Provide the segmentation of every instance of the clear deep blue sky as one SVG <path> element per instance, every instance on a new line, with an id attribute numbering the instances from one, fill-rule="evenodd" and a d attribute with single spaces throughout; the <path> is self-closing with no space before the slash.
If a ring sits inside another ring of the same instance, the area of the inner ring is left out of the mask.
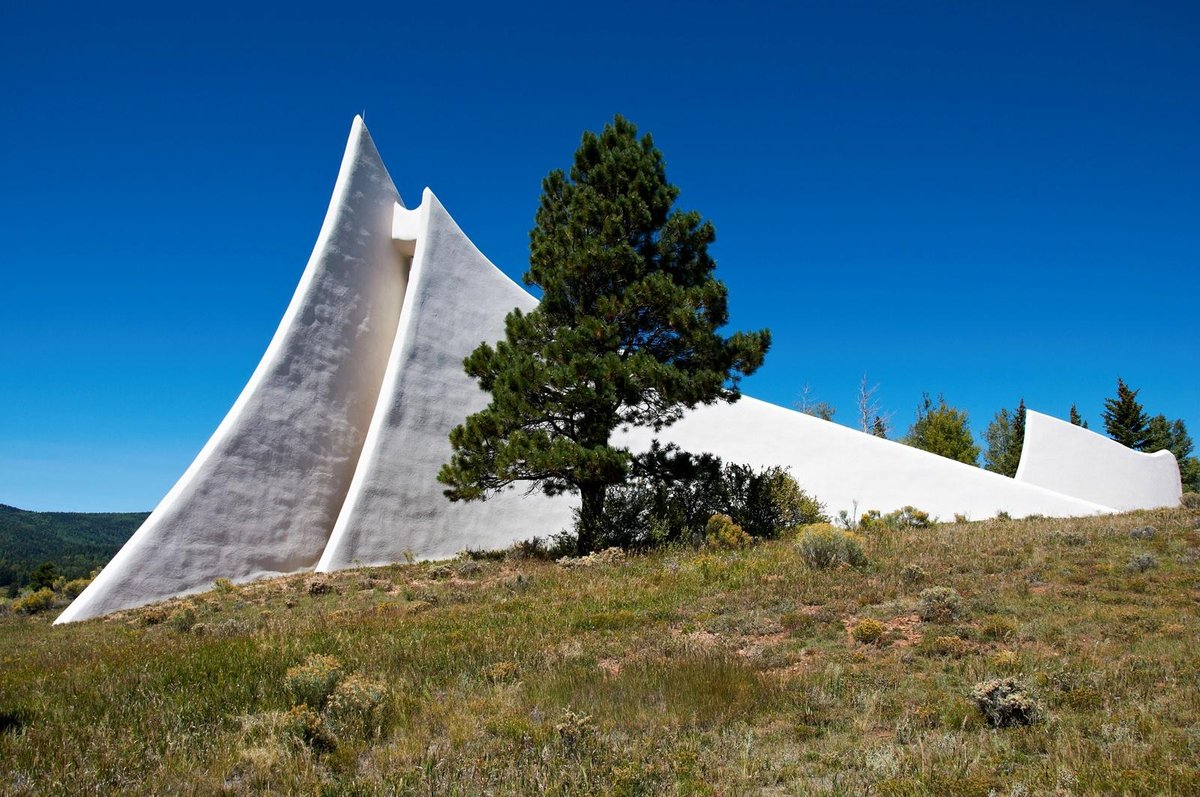
<path id="1" fill-rule="evenodd" d="M 428 184 L 484 253 L 515 279 L 522 273 L 542 176 L 568 163 L 583 129 L 597 129 L 619 111 L 655 136 L 685 205 L 716 223 L 718 271 L 729 287 L 734 327 L 771 327 L 775 341 L 764 368 L 745 384 L 746 392 L 788 406 L 806 384 L 851 424 L 858 381 L 865 371 L 903 433 L 924 390 L 967 410 L 978 435 L 997 409 L 1018 402 L 1063 418 L 1074 401 L 1095 429 L 1118 374 L 1137 388 L 1148 411 L 1184 418 L 1200 440 L 1200 5 L 1193 3 L 718 3 L 472 4 L 38 3 L 9 0 L 0 5 L 1 265 L 5 295 L 0 330 L 0 502 L 33 509 L 148 510 L 156 504 L 214 430 L 258 362 L 291 296 L 321 224 L 352 116 L 362 111 L 398 187 L 411 204 Z"/>

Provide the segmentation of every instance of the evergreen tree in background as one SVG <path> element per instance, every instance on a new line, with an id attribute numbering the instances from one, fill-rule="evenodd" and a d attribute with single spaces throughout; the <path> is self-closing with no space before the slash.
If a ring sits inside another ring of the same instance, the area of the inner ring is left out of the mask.
<path id="1" fill-rule="evenodd" d="M 695 405 L 737 400 L 739 378 L 759 368 L 769 345 L 769 331 L 718 335 L 728 320 L 726 287 L 712 276 L 715 264 L 707 250 L 715 237 L 714 227 L 696 212 L 671 209 L 679 190 L 667 181 L 662 154 L 632 123 L 619 116 L 599 134 L 585 132 L 568 175 L 557 169 L 544 178 L 525 283 L 542 289 L 542 302 L 527 314 L 515 309 L 506 317 L 505 339 L 494 345 L 483 343 L 463 361 L 466 370 L 492 398 L 488 406 L 451 431 L 452 459 L 438 472 L 450 500 L 481 500 L 520 481 L 549 495 L 577 491 L 581 496 L 576 549 L 582 554 L 592 550 L 603 519 L 607 488 L 625 481 L 635 456 L 627 449 L 610 445 L 610 436 L 618 426 L 647 426 L 659 431 Z"/>
<path id="2" fill-rule="evenodd" d="M 969 427 L 966 413 L 948 405 L 942 395 L 935 406 L 927 393 L 923 400 L 917 411 L 917 418 L 902 441 L 908 445 L 968 464 L 976 464 L 980 451 L 974 442 Z"/>
<path id="3" fill-rule="evenodd" d="M 1117 396 L 1104 400 L 1105 408 L 1103 414 L 1104 426 L 1110 437 L 1123 445 L 1136 450 L 1143 450 L 1148 440 L 1148 428 L 1149 420 L 1137 398 L 1138 390 L 1132 390 L 1118 377 Z"/>
<path id="4" fill-rule="evenodd" d="M 1070 410 L 1069 419 L 1071 424 L 1081 427 L 1085 429 L 1089 428 L 1087 420 L 1083 420 L 1074 403 L 1072 403 Z"/>
<path id="5" fill-rule="evenodd" d="M 871 432 L 874 436 L 887 439 L 889 430 L 888 431 L 887 423 L 880 415 L 876 415 L 872 424 Z"/>
<path id="6" fill-rule="evenodd" d="M 1181 479 L 1184 491 L 1200 492 L 1200 460 L 1191 455 L 1194 449 L 1193 442 L 1182 419 L 1169 422 L 1164 415 L 1160 414 L 1151 418 L 1147 425 L 1147 441 L 1143 450 L 1149 453 L 1168 449 L 1175 457 L 1180 470 Z"/>
<path id="7" fill-rule="evenodd" d="M 1025 432 L 1026 408 L 1022 397 L 1019 403 L 1017 409 L 1011 412 L 1004 408 L 999 411 L 987 428 L 984 435 L 987 447 L 984 457 L 984 467 L 988 470 L 1012 477 L 1016 475 L 1022 451 Z"/>

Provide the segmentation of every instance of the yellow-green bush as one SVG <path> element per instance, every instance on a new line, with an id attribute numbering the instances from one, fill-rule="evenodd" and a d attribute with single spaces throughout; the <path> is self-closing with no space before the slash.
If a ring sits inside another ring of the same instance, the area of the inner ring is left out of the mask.
<path id="1" fill-rule="evenodd" d="M 974 649 L 970 643 L 956 636 L 939 636 L 922 640 L 921 649 L 929 655 L 956 658 L 961 658 L 971 653 Z"/>
<path id="2" fill-rule="evenodd" d="M 883 639 L 886 631 L 885 627 L 882 623 L 874 619 L 869 618 L 858 621 L 853 627 L 851 633 L 853 638 L 859 643 L 871 645 L 878 645 Z"/>
<path id="3" fill-rule="evenodd" d="M 47 587 L 17 598 L 12 601 L 10 608 L 15 613 L 34 614 L 42 612 L 52 608 L 55 596 L 52 590 Z"/>
<path id="4" fill-rule="evenodd" d="M 62 588 L 62 593 L 69 598 L 76 598 L 91 582 L 91 578 L 79 578 L 65 582 Z"/>
<path id="5" fill-rule="evenodd" d="M 796 539 L 796 544 L 801 556 L 809 566 L 820 569 L 841 566 L 859 567 L 865 565 L 867 560 L 862 543 L 862 537 L 850 531 L 838 528 L 831 524 L 823 523 L 802 527 Z"/>
<path id="6" fill-rule="evenodd" d="M 309 656 L 303 664 L 288 669 L 285 675 L 285 688 L 294 705 L 306 705 L 317 710 L 322 709 L 341 680 L 343 672 L 342 666 L 338 659 L 329 655 L 318 654 Z"/>
<path id="7" fill-rule="evenodd" d="M 752 544 L 752 538 L 728 515 L 717 513 L 711 516 L 706 524 L 705 533 L 706 546 L 710 548 L 733 550 L 744 548 Z"/>

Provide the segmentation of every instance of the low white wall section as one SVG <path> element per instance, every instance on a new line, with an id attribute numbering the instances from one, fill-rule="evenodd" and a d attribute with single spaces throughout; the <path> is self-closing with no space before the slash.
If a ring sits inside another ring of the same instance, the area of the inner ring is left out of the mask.
<path id="1" fill-rule="evenodd" d="M 1041 413 L 1029 411 L 1026 418 L 1025 435 L 1021 458 L 1015 480 L 1022 483 L 1036 485 L 1061 493 L 1108 505 L 1122 511 L 1174 506 L 1179 505 L 1183 493 L 1178 464 L 1172 452 L 1161 451 L 1150 454 L 1135 451 L 1107 437 Z"/>
<path id="2" fill-rule="evenodd" d="M 56 622 L 74 621 L 210 587 L 217 577 L 237 582 L 311 568 L 320 557 L 349 486 L 376 403 L 404 297 L 407 262 L 391 239 L 391 223 L 398 194 L 360 118 L 354 120 L 334 192 L 314 250 L 289 306 L 267 350 L 242 393 L 199 455 L 139 530 Z"/>

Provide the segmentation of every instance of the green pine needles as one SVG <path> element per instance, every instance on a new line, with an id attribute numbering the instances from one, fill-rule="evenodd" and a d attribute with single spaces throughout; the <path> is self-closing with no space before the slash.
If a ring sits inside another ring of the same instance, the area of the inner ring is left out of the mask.
<path id="1" fill-rule="evenodd" d="M 438 475 L 450 500 L 479 500 L 522 481 L 550 495 L 577 491 L 581 496 L 578 548 L 581 554 L 592 550 L 608 487 L 625 481 L 635 455 L 609 442 L 617 427 L 646 426 L 660 431 L 696 405 L 737 400 L 739 379 L 760 367 L 770 343 L 769 330 L 718 334 L 728 320 L 726 287 L 712 276 L 715 264 L 707 249 L 716 236 L 713 226 L 696 212 L 672 209 L 679 190 L 667 181 L 663 157 L 648 134 L 639 138 L 636 126 L 618 115 L 599 135 L 585 131 L 569 174 L 555 169 L 545 179 L 531 239 L 530 266 L 523 280 L 544 292 L 539 306 L 526 314 L 515 308 L 507 317 L 505 339 L 493 345 L 484 342 L 464 360 L 465 369 L 491 396 L 490 404 L 450 432 L 453 455 Z"/>

